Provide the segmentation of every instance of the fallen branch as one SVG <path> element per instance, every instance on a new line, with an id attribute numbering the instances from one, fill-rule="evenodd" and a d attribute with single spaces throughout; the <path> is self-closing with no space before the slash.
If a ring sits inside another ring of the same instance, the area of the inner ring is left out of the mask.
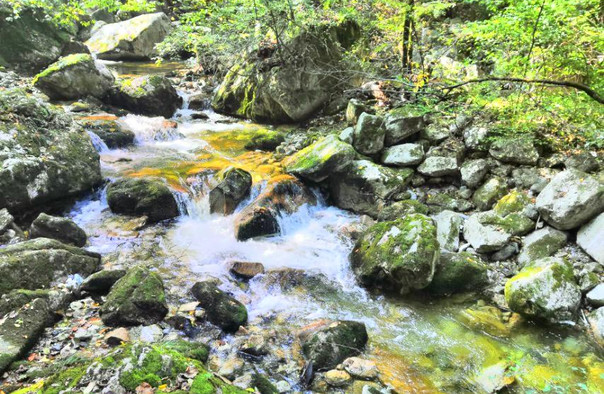
<path id="1" fill-rule="evenodd" d="M 561 81 L 542 79 L 528 79 L 508 77 L 488 77 L 490 78 L 473 79 L 457 84 L 443 87 L 443 90 L 447 91 L 447 95 L 452 90 L 469 84 L 493 81 L 513 82 L 528 83 L 543 84 L 567 87 L 570 87 L 581 91 L 585 93 L 590 97 L 601 104 L 604 104 L 604 98 L 597 93 L 597 92 L 584 84 L 568 81 Z"/>

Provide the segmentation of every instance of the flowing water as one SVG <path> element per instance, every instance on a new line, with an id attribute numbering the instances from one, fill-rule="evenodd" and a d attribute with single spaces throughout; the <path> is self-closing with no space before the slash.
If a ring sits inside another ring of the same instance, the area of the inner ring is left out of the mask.
<path id="1" fill-rule="evenodd" d="M 397 299 L 369 293 L 357 285 L 349 265 L 348 256 L 353 246 L 349 232 L 359 223 L 359 217 L 321 202 L 316 206 L 305 206 L 294 214 L 280 218 L 281 235 L 238 243 L 234 235 L 233 216 L 210 215 L 207 194 L 215 171 L 230 165 L 240 166 L 253 174 L 254 186 L 248 201 L 260 192 L 269 176 L 281 173 L 281 166 L 269 153 L 245 151 L 243 147 L 251 131 L 263 127 L 226 118 L 207 110 L 208 120 L 192 120 L 186 105 L 174 117 L 175 125 L 163 119 L 129 115 L 121 119 L 136 132 L 136 146 L 120 150 L 111 150 L 95 141 L 101 155 L 104 175 L 109 178 L 124 176 L 157 176 L 165 179 L 175 192 L 182 215 L 174 221 L 145 227 L 136 219 L 120 217 L 109 212 L 103 191 L 77 203 L 70 214 L 90 235 L 90 248 L 102 253 L 107 266 L 144 262 L 155 266 L 162 272 L 172 305 L 191 301 L 188 291 L 195 281 L 208 276 L 222 278 L 223 287 L 247 305 L 251 325 L 277 332 L 280 338 L 289 338 L 280 344 L 286 353 L 292 351 L 292 339 L 296 330 L 314 320 L 322 318 L 359 320 L 366 324 L 370 339 L 366 355 L 378 363 L 384 382 L 391 385 L 399 392 L 481 392 L 478 382 L 504 380 L 508 383 L 515 377 L 513 392 L 603 392 L 604 365 L 586 336 L 572 327 L 564 329 L 549 329 L 525 323 L 511 332 L 489 312 L 469 320 L 466 310 L 474 306 L 475 301 L 463 296 L 440 299 Z M 304 271 L 303 278 L 292 285 L 260 276 L 243 286 L 229 278 L 227 263 L 233 260 L 261 262 L 267 270 L 288 268 Z M 299 371 L 279 370 L 279 376 L 296 387 Z M 496 365 L 505 371 L 506 379 L 484 373 L 484 369 Z M 259 368 L 271 369 L 259 362 Z"/>

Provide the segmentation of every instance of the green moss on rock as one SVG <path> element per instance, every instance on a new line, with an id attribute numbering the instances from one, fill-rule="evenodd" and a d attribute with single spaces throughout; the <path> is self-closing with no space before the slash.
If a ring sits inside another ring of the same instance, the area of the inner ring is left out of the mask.
<path id="1" fill-rule="evenodd" d="M 116 181 L 110 184 L 107 189 L 107 199 L 110 209 L 115 213 L 139 216 L 147 216 L 150 222 L 155 222 L 176 217 L 179 213 L 177 203 L 170 189 L 161 181 L 157 179 L 134 179 L 124 178 Z"/>
<path id="2" fill-rule="evenodd" d="M 436 267 L 434 276 L 431 283 L 426 289 L 429 292 L 436 294 L 449 294 L 464 291 L 478 291 L 488 284 L 487 270 L 487 266 L 479 257 L 466 252 L 458 253 L 442 253 Z"/>

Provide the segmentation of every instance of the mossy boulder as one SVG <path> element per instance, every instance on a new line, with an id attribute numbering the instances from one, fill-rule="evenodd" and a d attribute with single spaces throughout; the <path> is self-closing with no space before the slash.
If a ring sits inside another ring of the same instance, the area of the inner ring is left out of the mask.
<path id="1" fill-rule="evenodd" d="M 319 371 L 332 369 L 349 357 L 356 356 L 362 352 L 368 340 L 367 332 L 364 323 L 353 321 L 336 321 L 322 320 L 313 323 L 301 329 L 298 335 L 302 345 L 302 350 L 306 359 L 312 363 L 314 369 Z"/>
<path id="2" fill-rule="evenodd" d="M 109 207 L 113 213 L 136 216 L 147 216 L 150 222 L 155 222 L 176 217 L 179 215 L 178 207 L 174 196 L 168 187 L 162 181 L 155 179 L 129 178 L 124 178 L 116 181 L 110 184 L 107 189 L 107 199 Z"/>
<path id="3" fill-rule="evenodd" d="M 354 212 L 366 214 L 375 217 L 382 206 L 396 200 L 405 192 L 413 174 L 413 170 L 408 168 L 395 169 L 379 165 L 367 160 L 356 160 L 351 162 L 338 173 L 329 178 L 329 188 L 331 196 L 336 206 L 340 208 L 350 210 Z"/>
<path id="4" fill-rule="evenodd" d="M 278 234 L 280 230 L 278 219 L 280 215 L 292 214 L 297 211 L 302 206 L 306 204 L 312 205 L 316 204 L 316 199 L 310 190 L 304 184 L 294 177 L 289 175 L 280 175 L 269 180 L 264 191 L 247 206 L 237 214 L 234 221 L 236 238 L 241 241 L 260 236 L 268 236 Z"/>
<path id="5" fill-rule="evenodd" d="M 489 209 L 501 198 L 506 195 L 508 188 L 505 180 L 499 177 L 492 177 L 480 186 L 474 193 L 472 197 L 472 201 L 477 208 L 484 211 Z"/>
<path id="6" fill-rule="evenodd" d="M 499 215 L 492 210 L 490 211 L 476 213 L 470 216 L 466 221 L 464 227 L 464 237 L 475 249 L 478 253 L 486 253 L 498 251 L 508 244 L 512 236 L 518 236 L 528 234 L 534 227 L 534 222 L 526 216 L 516 213 L 512 213 L 504 217 Z"/>
<path id="7" fill-rule="evenodd" d="M 109 93 L 109 102 L 114 105 L 128 110 L 136 114 L 148 116 L 162 116 L 166 118 L 172 117 L 176 111 L 182 104 L 182 100 L 168 78 L 160 75 L 148 75 L 129 79 L 118 80 L 115 86 Z"/>
<path id="8" fill-rule="evenodd" d="M 521 165 L 532 165 L 536 164 L 539 158 L 539 154 L 531 141 L 523 138 L 513 138 L 511 139 L 499 139 L 492 143 L 489 152 L 492 157 L 505 163 Z"/>
<path id="9" fill-rule="evenodd" d="M 516 275 L 508 280 L 505 286 L 505 299 L 510 309 L 530 318 L 545 320 L 551 322 L 560 322 L 574 319 L 581 300 L 581 292 L 575 281 L 571 264 L 563 259 L 551 257 L 531 262 Z"/>
<path id="10" fill-rule="evenodd" d="M 459 318 L 462 323 L 476 330 L 485 332 L 492 336 L 501 337 L 509 337 L 518 327 L 524 320 L 519 314 L 511 312 L 502 312 L 499 308 L 492 306 L 483 304 L 474 306 L 464 310 L 459 313 Z"/>
<path id="11" fill-rule="evenodd" d="M 423 113 L 414 108 L 401 107 L 393 110 L 388 113 L 384 119 L 385 137 L 385 146 L 391 146 L 397 144 L 414 135 L 420 132 L 425 128 L 426 124 Z"/>
<path id="12" fill-rule="evenodd" d="M 51 65 L 35 77 L 33 81 L 33 85 L 49 96 L 52 100 L 73 100 L 90 96 L 100 99 L 104 98 L 108 91 L 113 85 L 115 79 L 109 70 L 99 63 L 99 64 L 88 54 L 79 53 L 66 56 Z"/>
<path id="13" fill-rule="evenodd" d="M 64 243 L 73 245 L 79 247 L 84 247 L 87 241 L 87 236 L 84 230 L 77 225 L 73 220 L 67 218 L 52 216 L 42 213 L 31 223 L 29 234 L 31 238 L 48 238 L 55 239 Z"/>
<path id="14" fill-rule="evenodd" d="M 37 97 L 29 95 L 19 89 L 0 90 L 0 208 L 6 207 L 14 213 L 55 200 L 89 191 L 102 181 L 100 170 L 99 156 L 93 146 L 89 136 L 63 111 L 50 105 Z"/>
<path id="15" fill-rule="evenodd" d="M 285 134 L 279 131 L 264 129 L 265 130 L 260 130 L 254 133 L 249 142 L 245 143 L 245 149 L 252 150 L 274 151 L 275 149 L 285 141 Z"/>
<path id="16" fill-rule="evenodd" d="M 18 309 L 37 298 L 48 299 L 51 291 L 47 289 L 28 290 L 22 289 L 16 289 L 4 294 L 0 299 L 0 318 L 8 313 Z"/>
<path id="17" fill-rule="evenodd" d="M 357 242 L 350 257 L 352 267 L 359 281 L 368 287 L 379 287 L 405 294 L 418 289 L 422 289 L 429 285 L 432 280 L 437 262 L 440 254 L 440 249 L 437 239 L 436 227 L 429 217 L 419 214 L 410 214 L 400 219 L 389 222 L 381 222 L 369 228 Z"/>
<path id="18" fill-rule="evenodd" d="M 361 101 L 353 98 L 354 99 L 350 99 L 347 105 L 345 114 L 346 120 L 349 125 L 354 126 L 357 124 L 358 120 L 362 113 L 373 113 L 370 107 Z"/>
<path id="19" fill-rule="evenodd" d="M 101 318 L 106 325 L 115 326 L 150 325 L 162 321 L 168 311 L 163 282 L 159 275 L 142 266 L 138 266 L 129 270 L 127 274 L 116 282 L 111 289 L 101 309 Z"/>
<path id="20" fill-rule="evenodd" d="M 199 301 L 200 305 L 206 312 L 208 320 L 219 327 L 226 332 L 231 333 L 236 332 L 240 326 L 245 326 L 248 316 L 246 307 L 241 303 L 227 293 L 219 289 L 216 283 L 212 281 L 197 282 L 192 288 L 191 291 L 195 298 Z"/>
<path id="21" fill-rule="evenodd" d="M 397 201 L 383 207 L 379 212 L 377 216 L 378 221 L 391 221 L 399 219 L 409 214 L 418 213 L 426 215 L 428 214 L 429 210 L 427 206 L 416 200 L 407 199 L 405 200 Z"/>
<path id="22" fill-rule="evenodd" d="M 523 246 L 517 259 L 518 263 L 522 266 L 536 260 L 543 258 L 552 256 L 567 243 L 567 234 L 546 225 L 545 227 L 531 233 L 524 238 L 523 242 Z"/>
<path id="23" fill-rule="evenodd" d="M 495 205 L 493 209 L 498 215 L 502 216 L 506 216 L 512 213 L 521 213 L 532 203 L 530 197 L 525 193 L 517 190 L 513 190 L 501 198 Z"/>
<path id="24" fill-rule="evenodd" d="M 479 257 L 467 252 L 453 253 L 445 252 L 441 254 L 435 270 L 434 276 L 426 291 L 435 294 L 449 294 L 466 291 L 478 291 L 485 287 L 488 283 L 487 271 L 488 267 Z"/>
<path id="25" fill-rule="evenodd" d="M 335 135 L 329 135 L 308 146 L 287 159 L 284 163 L 286 172 L 314 182 L 321 182 L 336 172 L 341 170 L 351 162 L 355 158 L 357 154 L 352 146 L 340 140 Z"/>
<path id="26" fill-rule="evenodd" d="M 155 53 L 155 45 L 163 41 L 171 29 L 170 19 L 163 12 L 149 14 L 144 14 L 122 22 L 105 24 L 95 30 L 90 38 L 85 43 L 92 53 L 96 55 L 99 59 L 114 60 L 149 60 Z"/>
<path id="27" fill-rule="evenodd" d="M 210 213 L 219 213 L 227 215 L 233 213 L 238 204 L 248 195 L 252 184 L 252 176 L 246 171 L 242 169 L 233 167 L 229 167 L 217 173 L 216 178 L 218 184 L 209 193 Z"/>
<path id="28" fill-rule="evenodd" d="M 362 113 L 359 117 L 353 133 L 353 145 L 356 150 L 362 154 L 367 155 L 377 154 L 384 148 L 385 130 L 383 126 L 384 120 L 379 116 Z"/>
<path id="29" fill-rule="evenodd" d="M 27 289 L 31 290 L 48 287 L 53 281 L 71 274 L 79 274 L 85 277 L 91 274 L 97 270 L 101 259 L 99 254 L 72 246 L 66 245 L 58 241 L 44 238 L 39 238 L 7 246 L 7 247 L 0 249 L 0 296 L 14 289 Z"/>

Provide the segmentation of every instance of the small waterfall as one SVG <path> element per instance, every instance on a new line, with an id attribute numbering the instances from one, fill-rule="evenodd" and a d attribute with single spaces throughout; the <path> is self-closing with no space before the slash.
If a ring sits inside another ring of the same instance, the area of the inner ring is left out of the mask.
<path id="1" fill-rule="evenodd" d="M 189 191 L 185 192 L 176 192 L 174 193 L 181 216 L 187 216 L 197 218 L 203 218 L 210 215 L 210 205 L 209 201 L 210 181 L 211 176 L 207 175 L 198 175 L 192 183 L 182 185 Z"/>
<path id="2" fill-rule="evenodd" d="M 184 138 L 183 134 L 178 131 L 178 128 L 174 121 L 167 120 L 162 117 L 149 117 L 130 114 L 120 119 L 135 133 L 135 139 L 137 144 L 140 145 L 151 142 L 164 141 L 170 141 Z"/>
<path id="3" fill-rule="evenodd" d="M 102 153 L 108 151 L 109 151 L 109 147 L 107 145 L 98 135 L 93 132 L 89 130 L 85 130 L 90 137 L 93 145 L 97 152 Z"/>

